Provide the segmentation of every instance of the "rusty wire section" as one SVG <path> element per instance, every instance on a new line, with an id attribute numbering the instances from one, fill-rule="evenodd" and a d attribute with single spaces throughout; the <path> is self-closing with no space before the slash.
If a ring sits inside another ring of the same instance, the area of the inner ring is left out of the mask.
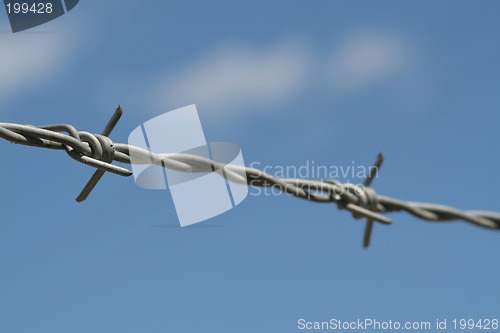
<path id="1" fill-rule="evenodd" d="M 377 194 L 370 186 L 376 172 L 383 162 L 383 154 L 379 155 L 368 177 L 362 187 L 332 179 L 317 180 L 278 178 L 257 169 L 219 163 L 201 156 L 178 153 L 153 153 L 142 148 L 126 144 L 114 143 L 108 137 L 122 115 L 122 110 L 119 106 L 101 134 L 94 134 L 76 130 L 72 125 L 60 124 L 41 126 L 24 125 L 12 123 L 0 123 L 0 137 L 13 143 L 36 147 L 63 150 L 74 160 L 91 166 L 97 169 L 77 198 L 78 203 L 85 200 L 106 171 L 123 176 L 132 176 L 132 171 L 112 164 L 113 161 L 131 164 L 131 154 L 136 164 L 152 164 L 183 172 L 216 172 L 229 181 L 250 186 L 275 187 L 287 194 L 310 201 L 337 204 L 338 208 L 349 210 L 355 219 L 366 218 L 367 222 L 363 244 L 365 248 L 369 246 L 373 223 L 391 224 L 392 220 L 382 214 L 393 212 L 404 211 L 424 220 L 436 222 L 462 220 L 481 227 L 492 229 L 500 229 L 500 213 L 484 211 L 463 211 L 449 206 L 427 203 L 405 201 Z"/>

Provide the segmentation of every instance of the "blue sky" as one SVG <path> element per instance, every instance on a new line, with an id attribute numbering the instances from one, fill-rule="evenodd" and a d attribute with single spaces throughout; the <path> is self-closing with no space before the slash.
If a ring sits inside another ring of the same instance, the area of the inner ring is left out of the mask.
<path id="1" fill-rule="evenodd" d="M 153 117 L 182 106 L 196 103 L 208 140 L 239 143 L 247 164 L 257 161 L 264 165 L 300 165 L 313 160 L 319 165 L 369 165 L 382 150 L 387 158 L 373 186 L 379 193 L 408 200 L 434 202 L 469 209 L 500 211 L 498 142 L 500 69 L 499 2 L 490 1 L 292 1 L 212 2 L 168 1 L 130 2 L 86 0 L 60 18 L 24 33 L 11 34 L 5 12 L 0 10 L 0 113 L 2 121 L 34 124 L 69 123 L 82 130 L 99 133 L 119 102 L 126 112 L 111 138 L 124 143 L 132 130 Z M 2 143 L 2 217 L 0 224 L 0 333 L 61 332 L 297 332 L 297 319 L 316 320 L 368 318 L 398 321 L 499 317 L 499 233 L 474 227 L 463 222 L 437 224 L 423 222 L 403 213 L 392 214 L 393 226 L 376 225 L 370 250 L 360 248 L 364 223 L 332 205 L 320 205 L 285 196 L 250 196 L 237 208 L 194 227 L 180 228 L 169 191 L 143 191 L 129 179 L 107 174 L 86 202 L 78 204 L 74 199 L 94 170 L 71 160 L 64 153 Z"/>

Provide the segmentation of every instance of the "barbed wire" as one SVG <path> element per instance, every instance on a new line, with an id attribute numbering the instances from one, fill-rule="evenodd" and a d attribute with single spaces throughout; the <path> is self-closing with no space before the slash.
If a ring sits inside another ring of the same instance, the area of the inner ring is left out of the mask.
<path id="1" fill-rule="evenodd" d="M 369 245 L 374 222 L 391 225 L 392 220 L 383 214 L 404 211 L 420 219 L 435 222 L 462 220 L 477 226 L 496 230 L 500 229 L 500 213 L 485 211 L 464 211 L 449 206 L 427 203 L 405 201 L 377 194 L 370 186 L 383 161 L 383 155 L 379 154 L 367 178 L 362 186 L 346 183 L 333 179 L 313 180 L 293 178 L 279 178 L 257 169 L 231 164 L 220 163 L 198 155 L 179 153 L 155 153 L 136 146 L 112 142 L 109 136 L 122 115 L 122 108 L 119 106 L 101 134 L 92 134 L 88 132 L 78 131 L 72 126 L 67 124 L 58 124 L 43 126 L 24 125 L 13 123 L 0 123 L 0 137 L 13 143 L 42 148 L 65 150 L 70 157 L 79 162 L 93 167 L 97 169 L 77 198 L 78 203 L 86 199 L 106 171 L 123 176 L 132 176 L 132 171 L 111 163 L 115 161 L 128 164 L 153 164 L 176 171 L 187 172 L 216 172 L 229 181 L 244 185 L 276 188 L 287 194 L 306 200 L 323 203 L 336 203 L 339 209 L 348 209 L 356 219 L 367 218 L 363 244 L 366 249 Z"/>

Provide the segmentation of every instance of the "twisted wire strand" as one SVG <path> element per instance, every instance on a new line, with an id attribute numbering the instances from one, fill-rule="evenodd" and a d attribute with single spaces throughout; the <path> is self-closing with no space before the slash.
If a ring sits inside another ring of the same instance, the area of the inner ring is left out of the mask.
<path id="1" fill-rule="evenodd" d="M 182 172 L 216 172 L 229 181 L 244 185 L 276 188 L 289 195 L 311 201 L 323 203 L 336 203 L 338 208 L 350 210 L 354 218 L 365 218 L 385 224 L 393 222 L 383 214 L 394 212 L 404 211 L 422 220 L 440 222 L 462 220 L 477 226 L 492 229 L 500 229 L 500 213 L 485 211 L 464 211 L 449 206 L 427 203 L 405 201 L 378 194 L 368 186 L 362 187 L 332 179 L 315 180 L 292 178 L 279 178 L 257 169 L 229 164 L 220 163 L 198 155 L 178 153 L 155 153 L 137 146 L 113 142 L 107 137 L 110 133 L 121 115 L 120 107 L 101 135 L 76 130 L 73 126 L 66 124 L 58 124 L 43 126 L 26 125 L 11 123 L 0 123 L 0 137 L 12 143 L 50 149 L 65 150 L 68 155 L 79 162 L 90 165 L 98 169 L 86 187 L 87 193 L 80 196 L 82 202 L 106 170 L 124 176 L 130 176 L 133 172 L 110 163 L 114 161 L 127 164 L 152 164 Z"/>

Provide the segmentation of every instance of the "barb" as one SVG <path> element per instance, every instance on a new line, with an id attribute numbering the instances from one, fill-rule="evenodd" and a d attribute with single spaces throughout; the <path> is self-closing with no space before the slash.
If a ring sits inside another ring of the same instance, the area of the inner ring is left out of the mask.
<path id="1" fill-rule="evenodd" d="M 76 200 L 80 202 L 85 200 L 97 184 L 106 171 L 123 176 L 131 176 L 133 172 L 111 162 L 131 164 L 131 153 L 134 157 L 134 164 L 152 164 L 183 172 L 215 172 L 230 181 L 251 186 L 275 187 L 287 194 L 306 200 L 323 203 L 335 203 L 339 209 L 348 209 L 356 219 L 367 218 L 363 244 L 366 249 L 369 245 L 374 222 L 391 225 L 392 220 L 382 214 L 404 211 L 420 219 L 435 222 L 462 220 L 477 226 L 492 229 L 500 229 L 500 213 L 484 211 L 464 211 L 451 207 L 429 203 L 409 202 L 377 194 L 370 186 L 373 179 L 383 160 L 383 155 L 379 154 L 377 159 L 362 187 L 332 179 L 315 180 L 284 178 L 278 178 L 257 169 L 220 163 L 201 156 L 178 153 L 153 153 L 142 148 L 126 144 L 114 143 L 108 137 L 118 122 L 122 114 L 122 110 L 119 106 L 101 134 L 94 134 L 76 130 L 72 125 L 62 124 L 42 126 L 24 125 L 12 123 L 0 123 L 0 137 L 13 143 L 42 148 L 64 150 L 70 157 L 79 162 L 93 167 L 97 169 Z"/>

